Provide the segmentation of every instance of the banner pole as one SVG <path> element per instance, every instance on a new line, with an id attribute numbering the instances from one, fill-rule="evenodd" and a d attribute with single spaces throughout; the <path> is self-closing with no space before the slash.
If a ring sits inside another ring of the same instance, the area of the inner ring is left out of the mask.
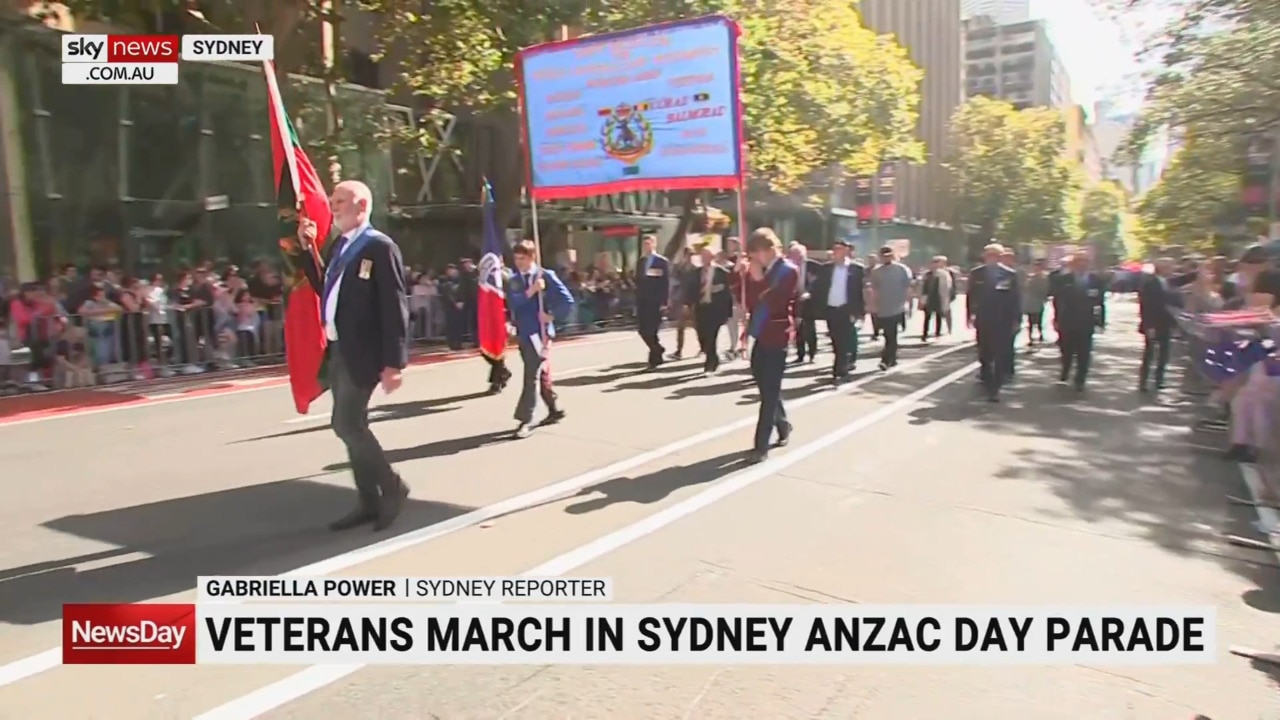
<path id="1" fill-rule="evenodd" d="M 747 226 L 747 197 L 746 182 L 741 182 L 737 191 L 738 229 L 740 252 L 745 255 L 746 251 L 746 244 L 749 232 Z M 743 319 L 739 342 L 739 350 L 745 357 L 747 353 L 748 329 L 746 300 L 747 296 L 746 286 L 750 273 L 743 273 L 739 283 L 741 296 L 740 300 L 743 311 Z"/>
<path id="2" fill-rule="evenodd" d="M 537 202 L 530 193 L 530 213 L 534 246 L 534 258 L 538 268 L 538 279 L 544 280 L 544 268 L 541 250 L 541 241 Z M 545 325 L 540 316 L 545 313 L 544 295 L 545 287 L 538 295 L 539 324 L 544 356 L 546 356 L 546 345 L 547 339 Z"/>

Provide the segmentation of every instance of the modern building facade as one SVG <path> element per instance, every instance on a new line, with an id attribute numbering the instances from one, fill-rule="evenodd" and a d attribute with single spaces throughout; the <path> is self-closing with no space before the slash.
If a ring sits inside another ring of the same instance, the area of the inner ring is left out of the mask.
<path id="1" fill-rule="evenodd" d="M 962 18 L 966 20 L 979 16 L 991 18 L 995 23 L 1001 25 L 1025 22 L 1030 20 L 1030 13 L 1029 0 L 962 0 Z"/>
<path id="2" fill-rule="evenodd" d="M 902 227 L 897 232 L 922 238 L 954 219 L 948 176 L 943 164 L 947 153 L 950 118 L 965 100 L 963 52 L 964 37 L 961 0 L 863 0 L 858 6 L 867 26 L 878 33 L 895 35 L 899 43 L 906 48 L 913 62 L 924 71 L 918 137 L 925 145 L 925 163 L 916 165 L 904 165 L 898 168 L 896 206 Z"/>
<path id="3" fill-rule="evenodd" d="M 1044 22 L 1040 19 L 1002 25 L 987 16 L 976 16 L 964 22 L 966 97 L 987 96 L 1005 100 L 1019 108 L 1048 107 L 1066 110 L 1072 105 L 1069 76 L 1050 39 Z"/>

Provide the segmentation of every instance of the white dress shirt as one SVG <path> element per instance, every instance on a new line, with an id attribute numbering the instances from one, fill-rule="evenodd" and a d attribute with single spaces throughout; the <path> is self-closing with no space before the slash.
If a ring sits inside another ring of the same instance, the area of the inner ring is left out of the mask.
<path id="1" fill-rule="evenodd" d="M 830 286 L 827 301 L 828 307 L 839 307 L 848 304 L 848 293 L 847 289 L 849 269 L 848 263 L 833 266 Z"/>
<path id="2" fill-rule="evenodd" d="M 338 299 L 342 282 L 346 268 L 342 272 L 334 280 L 335 285 L 332 292 L 327 299 L 324 316 L 326 320 L 326 336 L 329 341 L 338 341 L 336 322 L 336 316 L 338 305 Z M 330 263 L 335 263 L 350 250 L 354 240 L 370 227 L 370 223 L 366 222 L 351 231 L 343 234 L 344 243 L 339 253 L 330 258 Z"/>

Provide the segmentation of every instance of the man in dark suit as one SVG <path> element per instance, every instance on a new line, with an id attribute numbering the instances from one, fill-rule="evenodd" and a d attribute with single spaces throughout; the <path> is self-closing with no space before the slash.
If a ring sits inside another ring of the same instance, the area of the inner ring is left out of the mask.
<path id="1" fill-rule="evenodd" d="M 635 278 L 638 331 L 648 348 L 648 369 L 654 369 L 664 361 L 664 348 L 659 341 L 659 332 L 664 314 L 667 310 L 672 279 L 669 260 L 656 252 L 657 239 L 652 235 L 645 235 L 642 242 L 642 256 L 637 265 Z"/>
<path id="2" fill-rule="evenodd" d="M 976 329 L 980 368 L 980 378 L 990 402 L 999 402 L 999 390 L 1010 377 L 1014 352 L 1014 340 L 1021 323 L 1021 291 L 1015 269 L 1000 264 L 999 260 L 1004 250 L 1001 245 L 994 243 L 986 246 L 983 251 L 984 264 L 971 270 L 966 298 L 966 314 L 968 327 Z"/>
<path id="3" fill-rule="evenodd" d="M 329 526 L 335 532 L 371 523 L 376 531 L 386 530 L 398 515 L 409 490 L 390 464 L 368 423 L 368 405 L 374 388 L 380 385 L 387 394 L 401 387 L 401 371 L 407 365 L 408 309 L 403 262 L 400 250 L 391 238 L 370 226 L 369 219 L 373 197 L 367 185 L 353 180 L 337 184 L 330 199 L 334 226 L 341 235 L 325 244 L 326 264 L 319 268 L 311 252 L 303 252 L 301 267 L 314 287 L 321 289 L 321 316 L 328 342 L 326 350 L 327 372 L 333 399 L 331 427 L 346 447 L 359 496 L 359 507 Z M 317 227 L 305 218 L 299 223 L 299 238 L 306 249 L 315 241 Z"/>
<path id="4" fill-rule="evenodd" d="M 554 391 L 549 367 L 546 361 L 550 344 L 555 335 L 554 321 L 558 317 L 564 317 L 575 302 L 573 296 L 555 272 L 539 266 L 536 261 L 534 244 L 527 240 L 516 245 L 513 251 L 515 270 L 510 281 L 507 299 L 524 368 L 522 390 L 515 413 L 518 424 L 514 438 L 525 438 L 530 434 L 533 414 L 539 395 L 547 406 L 549 413 L 541 424 L 550 425 L 562 421 L 566 414 L 558 405 L 558 397 Z"/>
<path id="5" fill-rule="evenodd" d="M 788 253 L 788 260 L 801 271 L 796 314 L 795 345 L 798 363 L 816 362 L 817 340 L 816 322 L 818 317 L 819 304 L 813 299 L 811 290 L 818 280 L 821 264 L 808 258 L 806 245 L 796 242 L 791 244 Z"/>
<path id="6" fill-rule="evenodd" d="M 733 312 L 733 301 L 729 284 L 729 272 L 715 262 L 715 255 L 707 244 L 703 244 L 698 247 L 702 265 L 695 269 L 695 280 L 686 285 L 692 294 L 686 300 L 694 309 L 694 322 L 700 349 L 704 356 L 704 373 L 711 374 L 718 369 L 720 361 L 717 345 L 720 328 L 727 322 Z"/>
<path id="7" fill-rule="evenodd" d="M 1090 366 L 1095 328 L 1100 326 L 1104 289 L 1103 279 L 1088 270 L 1089 260 L 1084 254 L 1067 257 L 1064 268 L 1055 272 L 1050 284 L 1061 362 L 1060 382 L 1067 382 L 1075 365 L 1074 388 L 1083 392 Z"/>
<path id="8" fill-rule="evenodd" d="M 851 261 L 849 243 L 837 239 L 833 245 L 831 262 L 822 266 L 811 292 L 811 301 L 820 311 L 825 320 L 832 342 L 835 356 L 832 369 L 833 380 L 838 383 L 848 380 L 857 360 L 857 324 L 866 314 L 864 287 L 866 282 L 865 268 Z"/>
<path id="9" fill-rule="evenodd" d="M 1154 273 L 1141 277 L 1138 289 L 1139 311 L 1140 316 L 1139 331 L 1145 338 L 1139 377 L 1139 391 L 1145 393 L 1149 391 L 1148 384 L 1154 359 L 1155 381 L 1157 391 L 1164 388 L 1165 375 L 1170 353 L 1170 342 L 1175 321 L 1170 309 L 1171 302 L 1177 291 L 1171 281 L 1173 262 L 1172 258 L 1160 258 L 1154 264 Z"/>
<path id="10" fill-rule="evenodd" d="M 786 365 L 788 347 L 794 327 L 794 317 L 800 270 L 782 256 L 781 242 L 770 228 L 761 228 L 751 233 L 746 244 L 746 251 L 750 259 L 750 267 L 745 282 L 745 304 L 748 311 L 748 335 L 753 339 L 750 362 L 753 378 L 760 396 L 760 404 L 751 459 L 758 463 L 767 459 L 772 433 L 777 432 L 777 446 L 786 445 L 792 433 L 792 426 L 787 417 L 781 397 L 781 387 Z"/>

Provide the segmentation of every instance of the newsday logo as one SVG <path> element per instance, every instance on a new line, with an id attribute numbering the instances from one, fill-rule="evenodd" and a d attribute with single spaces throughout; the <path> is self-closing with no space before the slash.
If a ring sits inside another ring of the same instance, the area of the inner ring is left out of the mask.
<path id="1" fill-rule="evenodd" d="M 63 637 L 62 652 L 64 664 L 193 664 L 195 660 L 195 607 L 188 604 L 68 604 L 63 606 Z"/>

